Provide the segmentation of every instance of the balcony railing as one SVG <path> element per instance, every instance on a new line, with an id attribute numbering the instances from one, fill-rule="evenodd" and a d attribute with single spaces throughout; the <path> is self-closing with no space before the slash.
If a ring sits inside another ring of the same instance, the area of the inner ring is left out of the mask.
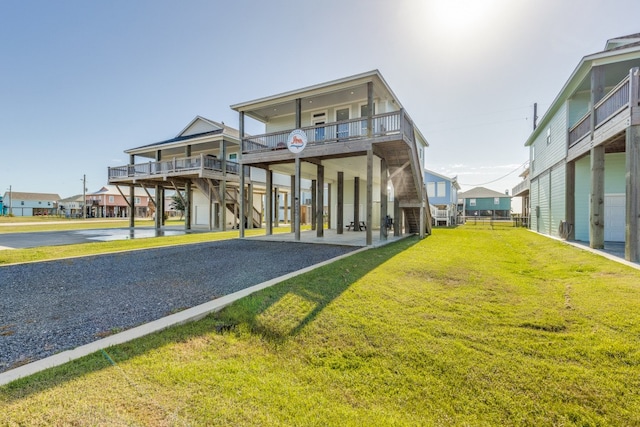
<path id="1" fill-rule="evenodd" d="M 629 75 L 610 91 L 595 105 L 593 110 L 595 115 L 594 127 L 597 128 L 629 106 L 631 82 Z M 569 129 L 569 147 L 574 145 L 591 132 L 591 111 L 588 111 L 574 126 Z"/>
<path id="2" fill-rule="evenodd" d="M 368 138 L 368 117 L 364 117 L 343 121 L 300 128 L 307 135 L 307 146 L 339 142 L 344 142 Z M 410 121 L 406 117 L 403 110 L 372 116 L 372 137 L 395 135 L 404 135 L 409 141 L 413 141 L 413 128 Z M 242 153 L 253 153 L 287 149 L 287 140 L 291 130 L 283 131 L 243 138 L 242 145 Z"/>
<path id="3" fill-rule="evenodd" d="M 518 195 L 527 190 L 529 190 L 530 186 L 530 182 L 529 178 L 527 178 L 521 182 L 512 189 L 512 194 L 514 197 L 518 197 Z"/>
<path id="4" fill-rule="evenodd" d="M 185 173 L 194 172 L 198 173 L 208 171 L 223 172 L 223 164 L 222 160 L 215 157 L 200 154 L 202 155 L 180 158 L 174 158 L 170 160 L 152 161 L 144 163 L 114 167 L 110 167 L 108 171 L 108 180 L 114 180 L 132 178 L 145 178 L 157 176 L 177 175 Z M 238 175 L 240 172 L 240 163 L 226 160 L 226 173 Z"/>

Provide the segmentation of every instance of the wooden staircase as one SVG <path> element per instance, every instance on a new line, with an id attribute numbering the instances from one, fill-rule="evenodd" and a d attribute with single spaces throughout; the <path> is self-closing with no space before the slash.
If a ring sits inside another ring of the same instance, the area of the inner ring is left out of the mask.
<path id="1" fill-rule="evenodd" d="M 239 210 L 235 208 L 239 203 L 239 190 L 235 187 L 227 188 L 225 193 L 224 202 L 222 200 L 220 196 L 220 183 L 218 180 L 214 180 L 201 178 L 197 178 L 192 180 L 196 186 L 208 199 L 210 204 L 212 201 L 210 197 L 220 205 L 224 205 L 230 212 L 233 212 L 237 220 L 240 221 L 240 215 Z M 262 228 L 262 214 L 253 206 L 252 212 L 253 228 Z"/>

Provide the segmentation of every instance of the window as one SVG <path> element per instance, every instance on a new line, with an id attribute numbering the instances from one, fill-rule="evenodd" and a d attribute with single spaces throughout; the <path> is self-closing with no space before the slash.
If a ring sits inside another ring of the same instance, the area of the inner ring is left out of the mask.
<path id="1" fill-rule="evenodd" d="M 500 199 L 499 197 L 495 197 L 494 200 L 494 205 L 499 205 L 500 203 Z"/>
<path id="2" fill-rule="evenodd" d="M 446 195 L 446 189 L 445 182 L 443 181 L 437 183 L 437 196 L 440 197 L 445 197 Z"/>
<path id="3" fill-rule="evenodd" d="M 233 161 L 237 161 L 237 153 L 230 153 L 228 157 L 228 159 Z"/>
<path id="4" fill-rule="evenodd" d="M 433 182 L 427 182 L 427 193 L 428 197 L 436 197 L 436 190 L 435 183 Z"/>
<path id="5" fill-rule="evenodd" d="M 135 204 L 140 204 L 141 202 L 141 201 L 140 197 L 135 197 Z"/>
<path id="6" fill-rule="evenodd" d="M 312 125 L 315 126 L 322 125 L 326 124 L 326 112 L 321 112 L 312 114 Z M 315 141 L 321 141 L 325 139 L 325 127 L 322 126 L 315 129 Z"/>
<path id="7" fill-rule="evenodd" d="M 476 206 L 476 199 L 474 198 L 470 199 L 469 200 L 469 205 L 472 206 Z"/>
<path id="8" fill-rule="evenodd" d="M 115 201 L 115 197 L 112 195 L 110 195 L 108 199 L 109 203 L 114 203 Z"/>

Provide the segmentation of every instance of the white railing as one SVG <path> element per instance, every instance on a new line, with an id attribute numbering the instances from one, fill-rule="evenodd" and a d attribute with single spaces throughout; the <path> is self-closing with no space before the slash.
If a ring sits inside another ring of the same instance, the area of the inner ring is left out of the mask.
<path id="1" fill-rule="evenodd" d="M 200 154 L 202 155 L 179 158 L 173 158 L 169 160 L 155 161 L 144 163 L 113 167 L 109 167 L 108 172 L 108 179 L 113 180 L 129 178 L 137 178 L 168 175 L 174 175 L 182 173 L 204 171 L 212 171 L 223 172 L 223 161 L 213 156 Z M 240 167 L 239 163 L 227 160 L 226 163 L 226 173 L 238 175 L 240 171 Z"/>

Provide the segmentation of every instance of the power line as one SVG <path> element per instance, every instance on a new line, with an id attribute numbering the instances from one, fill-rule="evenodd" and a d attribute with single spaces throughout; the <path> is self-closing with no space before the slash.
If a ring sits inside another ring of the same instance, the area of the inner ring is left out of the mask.
<path id="1" fill-rule="evenodd" d="M 471 186 L 474 187 L 481 186 L 493 183 L 501 180 L 512 174 L 517 171 L 530 161 L 528 160 L 524 162 L 516 168 L 503 176 L 488 182 L 476 184 L 471 184 L 459 183 L 459 185 Z"/>

